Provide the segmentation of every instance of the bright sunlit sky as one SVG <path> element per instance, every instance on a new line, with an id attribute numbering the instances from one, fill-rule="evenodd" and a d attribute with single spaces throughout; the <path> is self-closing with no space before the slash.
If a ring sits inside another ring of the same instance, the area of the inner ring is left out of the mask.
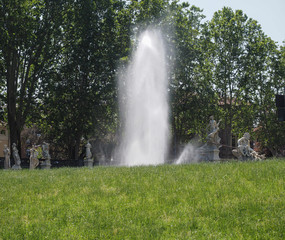
<path id="1" fill-rule="evenodd" d="M 203 13 L 206 17 L 206 20 L 210 20 L 215 12 L 222 9 L 225 6 L 230 7 L 234 10 L 240 9 L 245 14 L 250 18 L 258 21 L 262 28 L 265 34 L 280 45 L 285 45 L 281 42 L 285 41 L 285 0 L 180 0 L 180 2 L 187 2 L 200 8 L 203 9 Z"/>

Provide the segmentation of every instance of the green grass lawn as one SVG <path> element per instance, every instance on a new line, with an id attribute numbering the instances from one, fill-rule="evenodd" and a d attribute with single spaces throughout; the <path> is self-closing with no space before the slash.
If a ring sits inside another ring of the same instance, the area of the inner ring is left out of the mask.
<path id="1" fill-rule="evenodd" d="M 0 171 L 0 239 L 122 239 L 285 239 L 285 159 L 256 162 L 209 163 L 186 165 L 167 165 L 152 167 L 96 167 L 92 169 L 84 168 L 64 168 L 48 170 L 42 170 Z"/>

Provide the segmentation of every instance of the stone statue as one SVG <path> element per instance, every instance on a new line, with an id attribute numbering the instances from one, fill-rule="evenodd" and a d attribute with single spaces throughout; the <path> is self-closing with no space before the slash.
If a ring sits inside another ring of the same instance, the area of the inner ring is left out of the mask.
<path id="1" fill-rule="evenodd" d="M 43 153 L 42 151 L 43 154 L 43 158 L 46 160 L 50 160 L 51 158 L 49 152 L 49 143 L 43 142 L 42 149 Z"/>
<path id="2" fill-rule="evenodd" d="M 238 140 L 238 145 L 237 149 L 232 150 L 233 155 L 239 159 L 240 160 L 260 160 L 266 158 L 262 155 L 260 155 L 256 152 L 250 147 L 250 134 L 246 132 L 243 137 Z"/>
<path id="3" fill-rule="evenodd" d="M 21 160 L 19 155 L 18 150 L 16 146 L 16 143 L 13 143 L 12 146 L 13 156 L 15 163 L 12 168 L 13 169 L 17 169 L 15 170 L 21 169 Z"/>
<path id="4" fill-rule="evenodd" d="M 217 124 L 213 116 L 211 116 L 210 119 L 210 121 L 207 127 L 209 130 L 208 135 L 206 138 L 207 141 L 202 147 L 198 148 L 199 157 L 199 161 L 216 161 L 220 160 L 219 156 L 220 138 L 218 134 L 219 132 L 219 126 L 220 120 Z"/>
<path id="5" fill-rule="evenodd" d="M 36 145 L 32 145 L 32 148 L 30 150 L 30 169 L 35 169 L 39 164 L 38 156 L 38 152 L 35 146 Z"/>
<path id="6" fill-rule="evenodd" d="M 93 162 L 91 150 L 91 145 L 88 140 L 86 146 L 85 144 L 86 150 L 86 159 L 84 161 L 84 166 L 93 167 Z"/>
<path id="7" fill-rule="evenodd" d="M 85 147 L 86 147 L 86 159 L 91 159 L 92 155 L 91 150 L 91 145 L 88 140 L 87 143 Z"/>
<path id="8" fill-rule="evenodd" d="M 41 163 L 41 168 L 44 169 L 50 169 L 51 165 L 50 159 L 51 159 L 49 152 L 49 145 L 51 144 L 44 142 L 43 143 L 42 148 L 42 152 L 43 158 L 45 161 Z"/>
<path id="9" fill-rule="evenodd" d="M 3 149 L 4 155 L 4 169 L 9 169 L 11 168 L 10 161 L 10 150 L 6 144 L 4 146 L 4 151 Z"/>
<path id="10" fill-rule="evenodd" d="M 210 121 L 207 127 L 209 128 L 209 132 L 207 138 L 206 138 L 208 142 L 214 144 L 219 145 L 220 143 L 220 138 L 218 134 L 219 130 L 219 125 L 221 120 L 217 123 L 215 122 L 217 121 L 215 121 L 213 116 L 210 116 Z"/>

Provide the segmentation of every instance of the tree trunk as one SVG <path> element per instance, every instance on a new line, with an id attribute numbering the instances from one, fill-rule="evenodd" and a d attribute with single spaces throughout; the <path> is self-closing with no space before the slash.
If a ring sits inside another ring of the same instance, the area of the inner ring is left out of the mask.
<path id="1" fill-rule="evenodd" d="M 10 138 L 10 145 L 11 143 L 10 149 L 12 149 L 12 144 L 16 142 L 16 144 L 20 154 L 21 153 L 20 148 L 21 147 L 20 140 L 21 127 L 18 120 L 17 119 L 16 108 L 16 104 L 17 82 L 17 70 L 18 66 L 17 62 L 17 53 L 15 49 L 9 49 L 5 60 L 6 60 L 7 76 L 6 74 L 7 84 L 7 100 L 8 118 L 8 122 Z"/>
<path id="2" fill-rule="evenodd" d="M 74 158 L 76 162 L 79 158 L 79 154 L 80 142 L 82 136 L 83 135 L 79 134 L 78 135 L 76 138 L 74 152 Z"/>

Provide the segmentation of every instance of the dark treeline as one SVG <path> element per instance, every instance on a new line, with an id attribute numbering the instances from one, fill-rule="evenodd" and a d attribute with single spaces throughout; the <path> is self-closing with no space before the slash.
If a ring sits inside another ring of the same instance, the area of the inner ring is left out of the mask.
<path id="1" fill-rule="evenodd" d="M 225 144 L 232 145 L 231 135 L 240 136 L 246 131 L 252 133 L 253 137 L 277 155 L 285 145 L 285 123 L 276 121 L 275 94 L 282 93 L 285 86 L 285 47 L 277 44 L 263 32 L 260 25 L 240 10 L 235 11 L 229 8 L 224 8 L 215 13 L 211 21 L 205 23 L 203 13 L 199 8 L 178 1 L 162 0 L 137 1 L 133 0 L 56 0 L 0 0 L 0 54 L 1 120 L 8 122 L 11 142 L 21 147 L 21 134 L 25 128 L 33 128 L 54 146 L 54 151 L 62 152 L 65 158 L 77 159 L 81 153 L 82 139 L 92 138 L 100 144 L 116 144 L 118 130 L 120 126 L 118 110 L 116 77 L 129 61 L 130 55 L 138 34 L 150 25 L 161 28 L 163 32 L 168 52 L 170 95 L 172 139 L 172 147 L 188 141 L 196 135 L 205 136 L 205 129 L 210 115 L 214 115 L 216 119 L 222 119 L 221 126 L 227 133 L 228 138 Z"/>

